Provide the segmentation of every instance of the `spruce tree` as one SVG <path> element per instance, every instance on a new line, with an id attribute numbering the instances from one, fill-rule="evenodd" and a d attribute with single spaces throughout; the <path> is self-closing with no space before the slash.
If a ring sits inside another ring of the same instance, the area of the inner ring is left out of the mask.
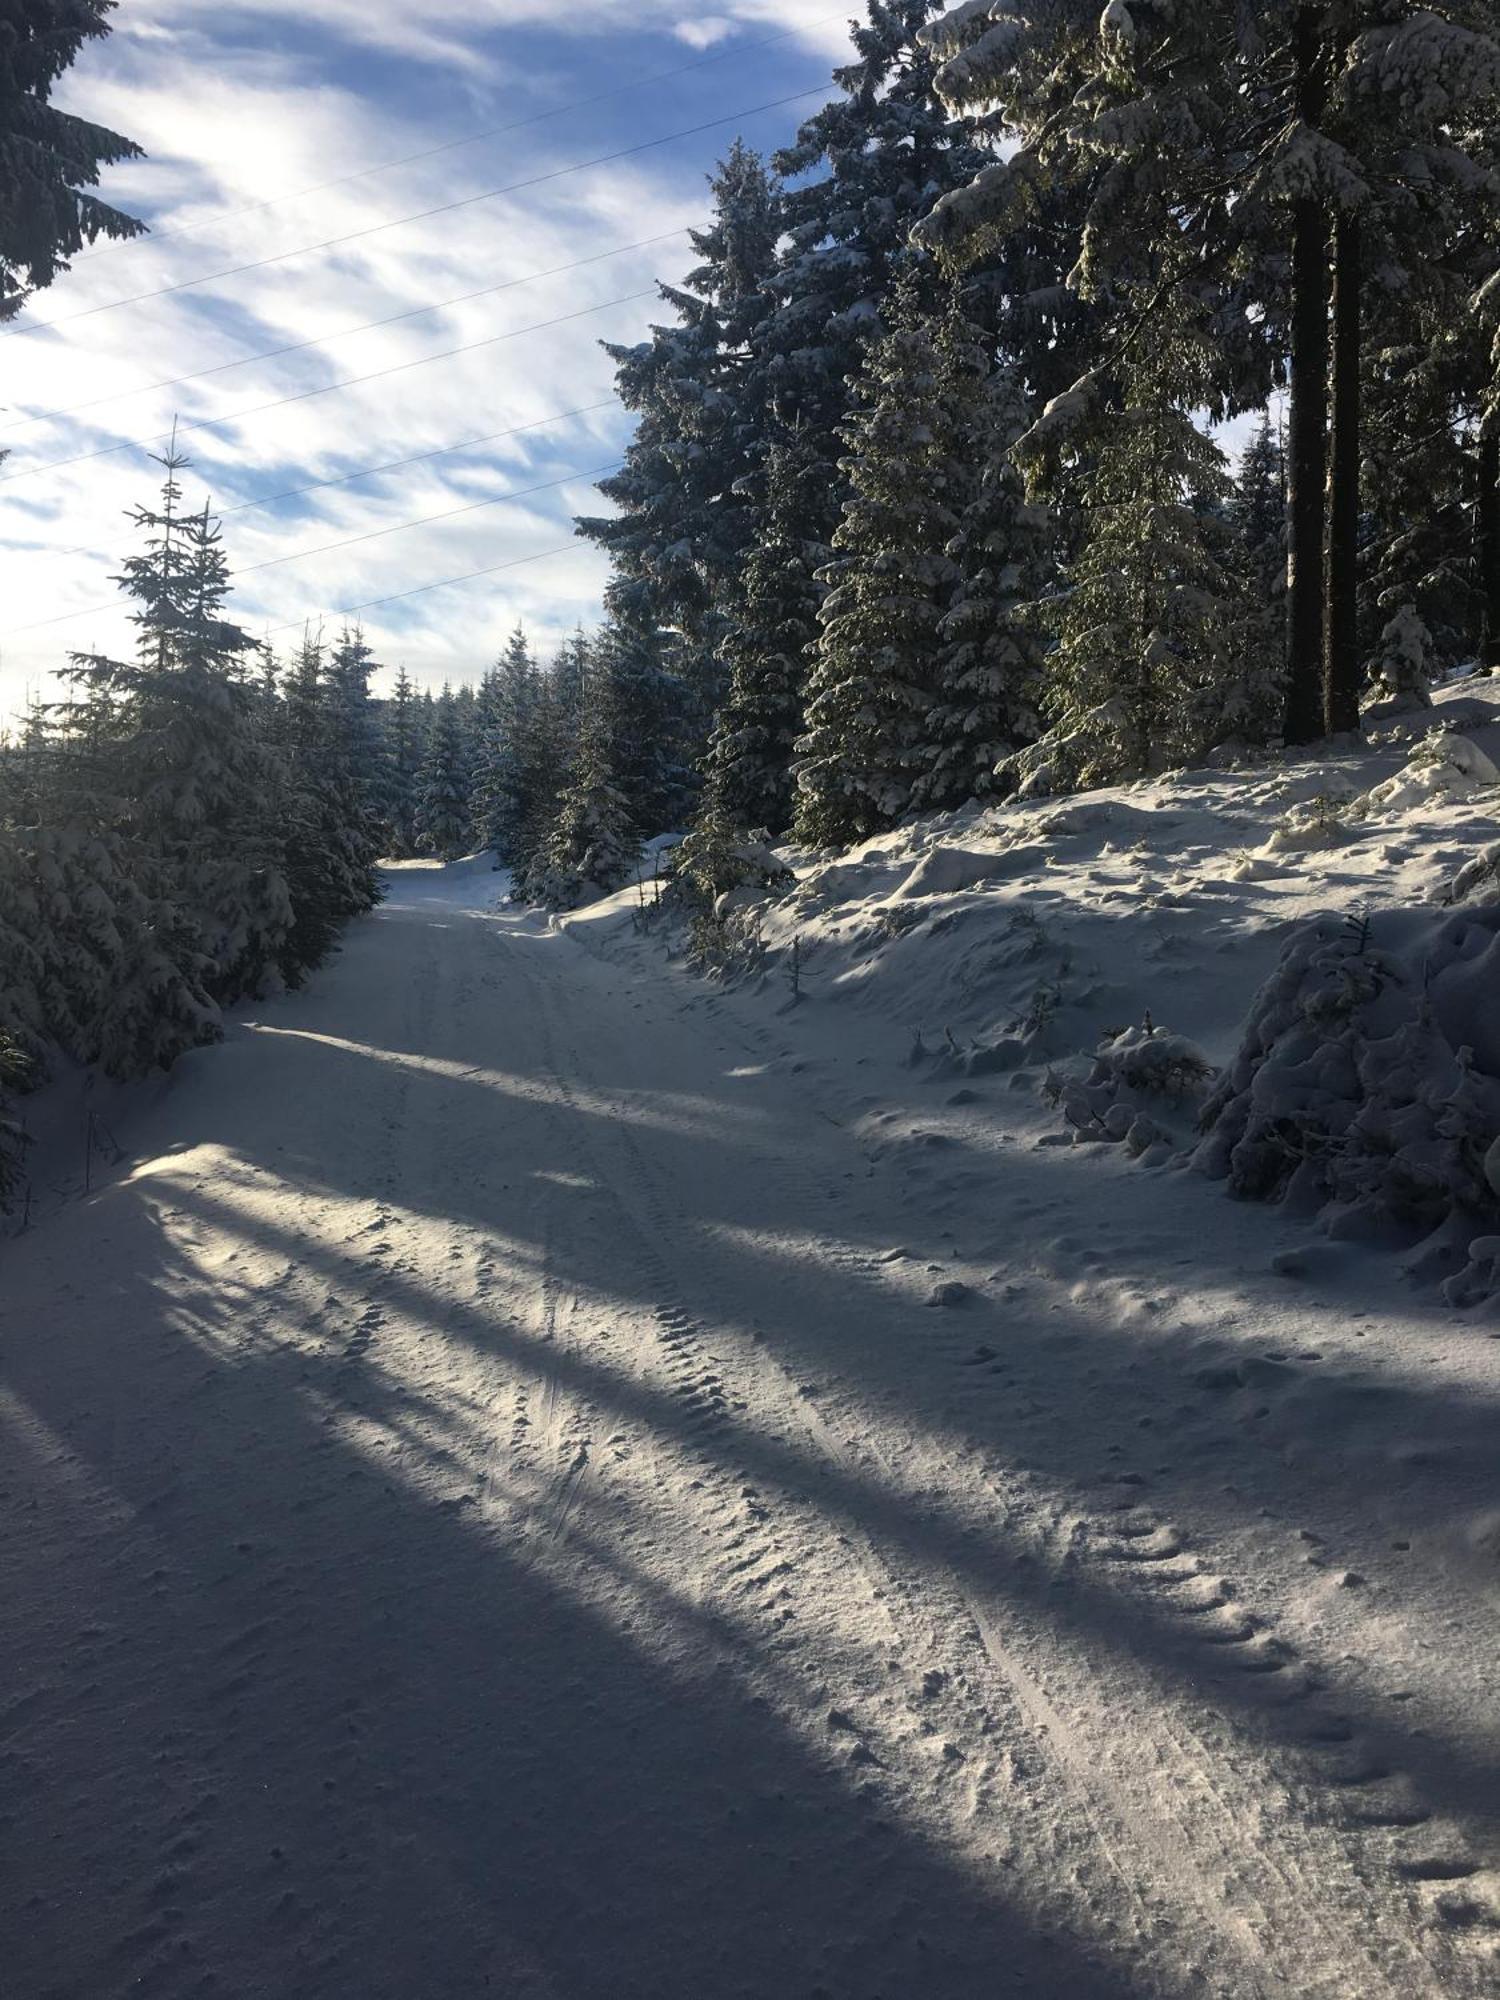
<path id="1" fill-rule="evenodd" d="M 816 575 L 831 552 L 809 537 L 808 524 L 820 511 L 826 484 L 821 467 L 807 463 L 800 436 L 773 443 L 765 467 L 760 535 L 748 553 L 729 603 L 724 652 L 729 672 L 708 759 L 708 778 L 716 808 L 735 827 L 780 835 L 790 826 L 795 800 L 791 763 L 804 718 L 806 693 L 823 591 Z"/>
<path id="2" fill-rule="evenodd" d="M 26 1140 L 24 1124 L 15 1112 L 12 1101 L 14 1094 L 28 1085 L 32 1078 L 32 1066 L 20 1044 L 0 1028 L 0 1212 L 9 1207 L 21 1181 Z"/>
<path id="3" fill-rule="evenodd" d="M 351 751 L 350 699 L 362 683 L 362 663 L 355 663 L 355 686 L 351 692 L 349 660 L 338 663 L 338 647 L 331 658 L 319 632 L 309 627 L 284 682 L 278 739 L 283 762 L 282 810 L 294 922 L 282 951 L 282 970 L 289 984 L 297 986 L 326 958 L 346 922 L 371 908 L 379 896 L 368 796 Z"/>
<path id="4" fill-rule="evenodd" d="M 924 312 L 940 313 L 947 287 L 933 267 L 910 256 L 909 234 L 944 193 L 969 182 L 989 158 L 988 148 L 943 106 L 933 88 L 935 59 L 917 33 L 939 8 L 937 0 L 867 0 L 863 19 L 852 25 L 853 57 L 834 72 L 839 94 L 803 124 L 794 142 L 773 160 L 788 185 L 783 216 L 786 238 L 773 283 L 777 306 L 759 341 L 772 408 L 783 426 L 801 430 L 806 458 L 837 468 L 854 384 L 869 348 L 884 330 L 898 275 L 909 269 Z M 843 483 L 831 477 L 809 528 L 809 541 L 830 545 L 845 495 Z"/>
<path id="5" fill-rule="evenodd" d="M 119 580 L 136 607 L 137 651 L 133 663 L 75 654 L 67 676 L 84 698 L 73 719 L 76 728 L 109 730 L 112 740 L 94 746 L 113 794 L 102 814 L 128 836 L 139 858 L 138 885 L 163 912 L 169 904 L 182 935 L 206 962 L 208 988 L 222 1001 L 257 990 L 276 965 L 291 915 L 274 811 L 268 808 L 268 749 L 256 726 L 257 697 L 245 670 L 256 643 L 222 614 L 230 581 L 218 527 L 207 511 L 184 516 L 179 476 L 187 462 L 173 446 L 162 460 L 165 476 L 160 507 L 135 509 L 132 518 L 148 537 L 144 552 L 127 560 Z"/>
<path id="6" fill-rule="evenodd" d="M 523 859 L 524 829 L 534 821 L 536 791 L 541 780 L 538 761 L 542 695 L 540 677 L 524 629 L 517 624 L 498 663 L 482 684 L 476 707 L 478 753 L 473 790 L 474 837 L 480 846 L 493 850 L 502 866 L 514 867 Z"/>
<path id="7" fill-rule="evenodd" d="M 416 781 L 422 758 L 422 729 L 420 709 L 412 682 L 404 666 L 399 669 L 392 698 L 386 706 L 383 719 L 385 741 L 384 762 L 389 786 L 387 812 L 389 851 L 394 858 L 410 858 L 416 851 Z"/>
<path id="8" fill-rule="evenodd" d="M 431 734 L 417 780 L 416 830 L 418 851 L 448 861 L 464 853 L 471 837 L 470 797 L 470 764 L 457 701 L 451 687 L 446 687 L 436 705 Z"/>
<path id="9" fill-rule="evenodd" d="M 1243 606 L 1237 642 L 1239 664 L 1214 691 L 1222 740 L 1265 749 L 1279 739 L 1285 704 L 1286 668 L 1286 513 L 1284 452 L 1268 412 L 1262 412 L 1242 455 L 1226 511 Z"/>
<path id="10" fill-rule="evenodd" d="M 714 208 L 710 225 L 690 238 L 701 261 L 680 287 L 660 287 L 677 323 L 654 329 L 650 339 L 634 347 L 604 344 L 615 363 L 620 400 L 638 417 L 622 470 L 599 483 L 615 514 L 579 520 L 580 531 L 609 552 L 639 621 L 677 630 L 687 679 L 702 688 L 701 710 L 709 714 L 716 698 L 715 671 L 722 601 L 754 536 L 754 518 L 742 484 L 757 464 L 764 430 L 765 392 L 758 371 L 759 333 L 772 302 L 769 288 L 780 230 L 780 192 L 758 155 L 738 141 L 710 180 Z"/>
<path id="11" fill-rule="evenodd" d="M 959 573 L 947 551 L 960 526 L 951 481 L 956 443 L 951 374 L 943 365 L 938 328 L 921 314 L 917 284 L 907 280 L 892 311 L 893 326 L 869 351 L 843 435 L 849 450 L 841 465 L 850 494 L 834 536 L 810 685 L 806 731 L 798 746 L 796 827 L 799 838 L 813 845 L 845 845 L 891 826 L 912 807 L 915 788 L 926 773 L 927 719 L 937 700 L 936 671 L 939 629 Z"/>
<path id="12" fill-rule="evenodd" d="M 607 690 L 603 698 L 591 704 L 582 737 L 576 769 L 559 802 L 553 822 L 524 879 L 523 892 L 528 899 L 556 909 L 573 908 L 593 896 L 615 892 L 631 879 L 640 855 L 640 837 L 626 795 L 616 781 L 610 760 L 615 729 Z"/>
<path id="13" fill-rule="evenodd" d="M 87 41 L 107 36 L 114 0 L 8 0 L 0 49 L 0 323 L 14 316 L 34 290 L 48 285 L 84 245 L 101 237 L 126 238 L 141 234 L 145 225 L 90 193 L 103 166 L 143 156 L 133 141 L 58 109 L 51 101 L 52 91 Z"/>
<path id="14" fill-rule="evenodd" d="M 1430 691 L 1433 647 L 1431 635 L 1414 605 L 1403 605 L 1384 627 L 1373 665 L 1371 694 L 1374 700 L 1391 702 L 1408 709 L 1425 709 L 1433 707 Z"/>
<path id="15" fill-rule="evenodd" d="M 1003 366 L 984 379 L 985 361 L 974 334 L 955 310 L 945 323 L 941 355 L 954 412 L 954 454 L 944 475 L 954 492 L 972 492 L 947 551 L 956 571 L 949 601 L 937 628 L 936 699 L 928 715 L 912 803 L 916 810 L 951 807 L 992 792 L 998 765 L 1038 735 L 1043 652 L 1031 608 L 1044 587 L 1046 511 L 1029 501 L 1012 451 L 1028 426 L 1025 403 L 1015 373 Z"/>
<path id="16" fill-rule="evenodd" d="M 526 807 L 514 833 L 513 875 L 520 882 L 537 859 L 557 818 L 561 799 L 576 773 L 588 708 L 591 684 L 591 649 L 581 627 L 558 651 L 550 669 L 539 678 L 535 716 L 530 740 L 531 776 L 526 789 Z"/>
<path id="17" fill-rule="evenodd" d="M 690 698 L 681 676 L 672 670 L 668 638 L 639 596 L 617 580 L 607 596 L 607 618 L 593 648 L 588 714 L 591 722 L 603 717 L 608 733 L 607 752 L 601 752 L 612 784 L 620 790 L 634 826 L 648 836 L 681 829 L 693 807 L 697 788 L 686 754 Z"/>
<path id="18" fill-rule="evenodd" d="M 1080 495 L 1089 535 L 1053 606 L 1058 644 L 1047 665 L 1043 704 L 1052 728 L 1036 746 L 1011 762 L 1005 776 L 1037 790 L 1067 790 L 1149 773 L 1192 757 L 1234 731 L 1231 695 L 1239 668 L 1234 636 L 1242 605 L 1220 507 L 1231 487 L 1221 453 L 1183 407 L 1175 383 L 1180 351 L 1166 344 L 1138 356 L 1121 408 L 1102 416 L 1092 428 Z M 1035 453 L 1046 441 L 1045 426 L 1036 428 L 1021 445 Z"/>
<path id="19" fill-rule="evenodd" d="M 327 673 L 331 723 L 341 762 L 341 779 L 348 789 L 349 831 L 366 849 L 370 870 L 385 848 L 389 828 L 393 783 L 386 737 L 369 683 L 380 668 L 360 628 L 344 626 L 329 652 Z"/>

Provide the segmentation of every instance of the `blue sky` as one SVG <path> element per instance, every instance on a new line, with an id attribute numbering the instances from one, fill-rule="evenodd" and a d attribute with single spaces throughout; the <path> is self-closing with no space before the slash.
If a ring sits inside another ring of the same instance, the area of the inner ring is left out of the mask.
<path id="1" fill-rule="evenodd" d="M 0 622 L 0 714 L 15 711 L 74 647 L 121 647 L 129 637 L 109 576 L 133 545 L 126 510 L 150 494 L 159 475 L 143 450 L 108 448 L 290 396 L 303 399 L 189 436 L 188 501 L 223 510 L 241 622 L 288 648 L 305 618 L 570 544 L 572 515 L 597 507 L 588 476 L 617 461 L 629 420 L 615 407 L 546 422 L 611 396 L 611 368 L 596 341 L 640 338 L 659 309 L 636 295 L 688 268 L 685 236 L 631 249 L 703 218 L 706 174 L 737 133 L 770 150 L 826 93 L 849 13 L 818 0 L 723 0 L 709 13 L 657 0 L 254 0 L 205 8 L 199 0 L 121 0 L 113 34 L 70 73 L 59 100 L 140 140 L 149 160 L 111 173 L 105 191 L 155 224 L 157 238 L 83 257 L 18 324 L 58 321 L 49 331 L 0 335 L 0 556 L 6 580 Z M 578 544 L 560 555 L 363 613 L 381 658 L 427 684 L 475 676 L 519 617 L 547 644 L 597 611 L 604 566 Z M 399 229 L 387 221 L 719 118 L 721 128 Z M 257 508 L 245 503 L 521 426 L 516 435 Z M 345 330 L 501 285 L 486 296 L 360 333 Z M 379 381 L 305 397 L 345 377 L 394 370 Z M 746 109 L 807 89 L 804 103 L 747 117 Z M 302 351 L 237 367 L 243 356 L 308 342 Z M 556 113 L 465 146 L 451 140 Z M 354 231 L 373 231 L 333 251 L 306 247 Z M 407 367 L 443 350 L 490 341 L 465 355 Z M 496 506 L 473 504 L 534 486 L 549 489 Z M 430 514 L 449 517 L 395 534 L 379 530 Z M 191 288 L 124 306 L 113 302 L 181 284 Z M 398 168 L 382 164 L 438 146 L 449 149 Z"/>

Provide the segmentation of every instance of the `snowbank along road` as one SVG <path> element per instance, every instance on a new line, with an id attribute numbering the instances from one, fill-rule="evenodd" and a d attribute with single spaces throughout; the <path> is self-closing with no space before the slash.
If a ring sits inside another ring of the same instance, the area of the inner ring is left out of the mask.
<path id="1" fill-rule="evenodd" d="M 407 868 L 325 977 L 186 1062 L 121 1135 L 134 1164 L 2 1251 L 1 1989 L 14 2000 L 206 1995 L 283 2000 L 989 2000 L 989 1996 L 1459 1999 L 1495 1990 L 1494 1555 L 1475 1550 L 1473 1578 L 1433 1557 L 1417 1499 L 1404 1535 L 1351 1443 L 1463 1438 L 1485 1405 L 1434 1313 L 1372 1260 L 1311 1295 L 1268 1273 L 1281 1224 L 1188 1175 L 1172 1184 L 1028 1141 L 1035 1107 L 990 1106 L 987 1147 L 912 1101 L 898 1038 L 786 1016 L 504 910 L 489 872 Z"/>

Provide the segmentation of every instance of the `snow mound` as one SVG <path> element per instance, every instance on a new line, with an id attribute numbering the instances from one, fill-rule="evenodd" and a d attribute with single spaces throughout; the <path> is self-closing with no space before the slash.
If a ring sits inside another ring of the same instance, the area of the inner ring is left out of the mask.
<path id="1" fill-rule="evenodd" d="M 1372 789 L 1364 802 L 1367 810 L 1387 813 L 1406 812 L 1439 800 L 1463 800 L 1500 785 L 1500 769 L 1470 736 L 1441 729 L 1425 739 L 1402 772 Z"/>
<path id="2" fill-rule="evenodd" d="M 1493 1258 L 1474 1255 L 1500 1222 L 1500 1201 L 1490 1171 L 1500 1119 L 1500 900 L 1447 912 L 1393 912 L 1378 919 L 1317 922 L 1297 933 L 1255 1001 L 1240 1049 L 1205 1107 L 1195 1164 L 1242 1196 L 1318 1211 L 1332 1234 L 1383 1239 L 1398 1231 L 1429 1242 L 1414 1268 L 1439 1270 L 1446 1259 L 1466 1303 L 1493 1278 Z"/>
<path id="3" fill-rule="evenodd" d="M 940 845 L 922 858 L 895 890 L 890 899 L 893 903 L 956 894 L 980 884 L 1006 879 L 1026 871 L 1036 860 L 1035 850 L 1013 850 L 1008 853 L 985 852 Z"/>
<path id="4" fill-rule="evenodd" d="M 1078 1151 L 1072 1169 L 1106 1177 L 1134 1154 L 1151 1165 L 1195 1159 L 1263 1196 L 1319 1212 L 1345 1202 L 1344 1231 L 1365 1225 L 1407 1245 L 1448 1216 L 1459 1218 L 1429 1286 L 1466 1271 L 1466 1243 L 1494 1233 L 1482 1144 L 1436 1132 L 1444 1091 L 1481 1096 L 1500 1070 L 1500 1010 L 1485 995 L 1497 961 L 1453 936 L 1484 942 L 1485 910 L 1500 898 L 1500 787 L 1484 783 L 1486 764 L 1500 770 L 1500 685 L 1476 675 L 1436 691 L 1433 709 L 1305 755 L 1178 771 L 1069 798 L 1005 798 L 903 823 L 844 852 L 783 844 L 770 850 L 795 884 L 746 883 L 727 912 L 753 945 L 716 959 L 713 976 L 782 1021 L 796 1011 L 796 1047 L 863 1105 L 880 1076 L 903 1072 L 972 1121 L 976 1147 L 1031 1142 Z M 665 946 L 702 971 L 667 909 L 658 924 L 642 924 L 638 891 L 627 890 L 561 922 L 596 952 L 656 958 Z M 1399 1106 L 1398 1135 L 1384 1140 L 1373 1130 L 1401 1093 L 1381 1038 L 1421 1023 L 1427 1006 L 1436 1045 L 1415 1106 Z M 1304 1099 L 1315 1124 L 1305 1171 L 1289 1131 Z M 1389 961 L 1377 995 L 1357 986 Z M 1182 1035 L 1123 1025 L 1163 1019 Z M 1463 1157 L 1446 1183 L 1446 1147 Z M 1329 910 L 1361 913 L 1348 929 Z M 1343 1014 L 1344 977 L 1357 982 Z"/>
<path id="5" fill-rule="evenodd" d="M 1106 1038 L 1099 1046 L 1087 1077 L 1053 1085 L 1076 1140 L 1123 1143 L 1128 1153 L 1155 1163 L 1165 1160 L 1181 1140 L 1173 1122 L 1185 1109 L 1195 1113 L 1215 1076 L 1215 1066 L 1196 1042 L 1147 1023 Z"/>

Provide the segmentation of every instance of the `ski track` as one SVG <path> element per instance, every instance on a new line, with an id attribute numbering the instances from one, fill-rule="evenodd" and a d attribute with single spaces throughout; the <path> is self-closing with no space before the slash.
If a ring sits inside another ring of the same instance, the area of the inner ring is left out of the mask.
<path id="1" fill-rule="evenodd" d="M 1172 1425 L 1127 1363 L 1082 1394 L 1065 1359 L 1015 1332 L 1044 1307 L 1016 1280 L 1000 1313 L 928 1307 L 933 1279 L 979 1285 L 985 1264 L 937 1229 L 920 1146 L 888 1159 L 844 1095 L 796 1067 L 795 1034 L 753 1002 L 618 967 L 525 918 L 481 915 L 472 879 L 412 871 L 317 986 L 194 1059 L 129 1136 L 139 1167 L 6 1251 L 0 1274 L 0 1573 L 9 1609 L 0 1643 L 0 1992 L 19 2000 L 100 2000 L 113 1994 L 662 2000 L 964 2000 L 1005 1993 L 1061 2000 L 1467 1999 L 1493 1990 L 1500 1925 L 1493 1833 L 1426 1795 L 1418 1744 L 1367 1726 L 1342 1667 L 1286 1639 L 1224 1520 L 1155 1499 Z M 1015 1178 L 1011 1224 L 1015 1272 L 1045 1264 Z"/>

